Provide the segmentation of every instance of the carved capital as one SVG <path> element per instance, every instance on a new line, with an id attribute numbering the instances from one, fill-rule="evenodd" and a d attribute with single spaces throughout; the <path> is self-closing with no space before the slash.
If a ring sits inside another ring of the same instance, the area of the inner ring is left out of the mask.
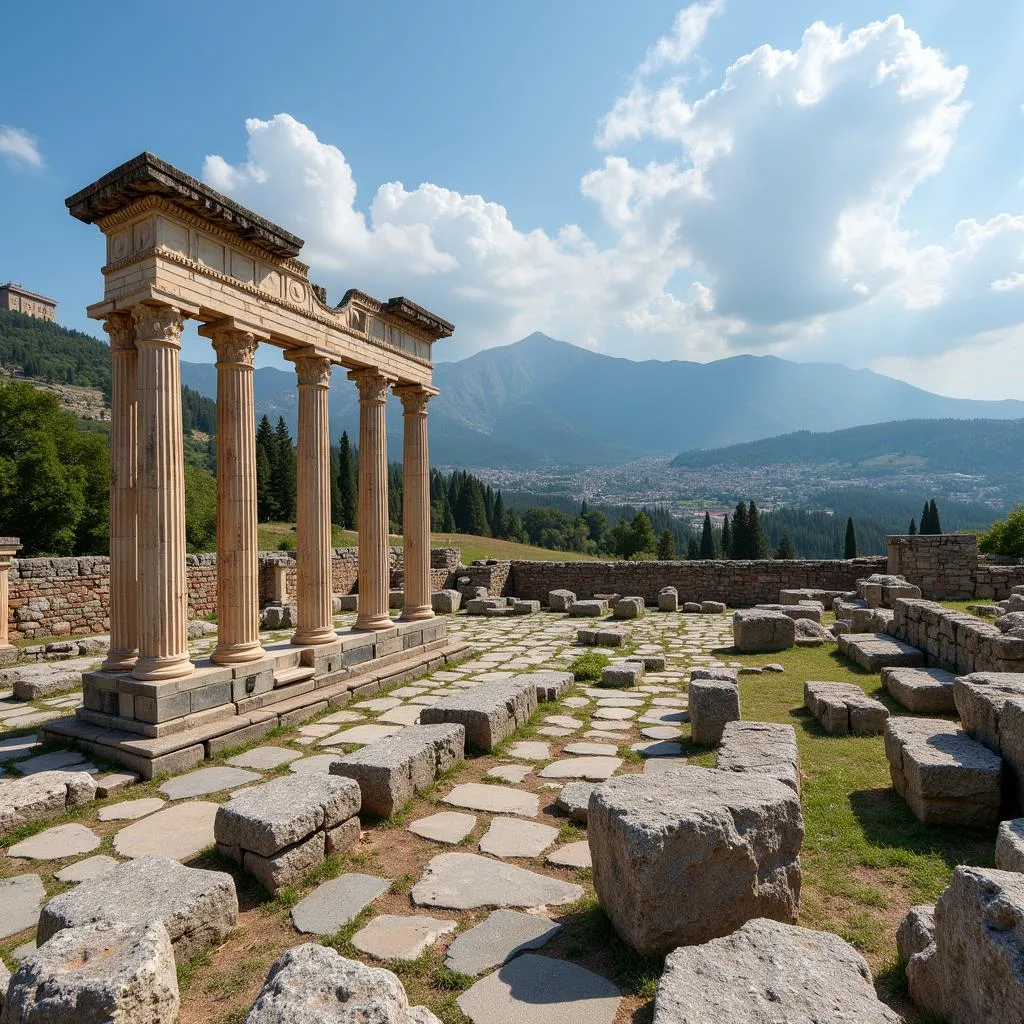
<path id="1" fill-rule="evenodd" d="M 217 365 L 234 365 L 252 369 L 254 356 L 259 340 L 253 332 L 232 328 L 223 328 L 215 333 L 212 338 L 212 343 L 217 355 Z"/>
<path id="2" fill-rule="evenodd" d="M 299 384 L 325 388 L 329 387 L 332 362 L 326 357 L 315 355 L 294 357 L 294 361 Z"/>
<path id="3" fill-rule="evenodd" d="M 156 305 L 140 304 L 132 307 L 131 314 L 134 321 L 136 334 L 136 344 L 161 343 L 178 346 L 184 323 L 186 318 L 178 308 L 168 305 Z"/>
<path id="4" fill-rule="evenodd" d="M 421 415 L 426 417 L 428 404 L 431 398 L 438 393 L 435 389 L 419 385 L 410 385 L 395 387 L 395 393 L 402 403 L 405 416 Z"/>
<path id="5" fill-rule="evenodd" d="M 103 322 L 104 331 L 108 334 L 109 343 L 112 353 L 116 354 L 122 352 L 133 351 L 135 347 L 135 326 L 131 314 L 124 312 L 115 312 L 108 315 Z"/>
<path id="6" fill-rule="evenodd" d="M 349 372 L 348 377 L 356 383 L 360 398 L 361 404 L 382 404 L 386 403 L 389 386 L 393 383 L 393 379 L 375 369 L 364 369 Z"/>

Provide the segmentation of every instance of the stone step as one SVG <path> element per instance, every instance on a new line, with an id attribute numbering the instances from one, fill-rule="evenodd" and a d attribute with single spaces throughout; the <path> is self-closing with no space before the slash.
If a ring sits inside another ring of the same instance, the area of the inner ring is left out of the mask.
<path id="1" fill-rule="evenodd" d="M 317 672 L 314 666 L 298 666 L 297 667 L 276 671 L 274 675 L 274 688 L 278 689 L 289 686 L 296 683 L 300 683 L 313 678 Z"/>
<path id="2" fill-rule="evenodd" d="M 950 713 L 955 711 L 953 684 L 954 673 L 938 668 L 885 667 L 881 674 L 882 682 L 892 697 L 908 710 L 918 713 Z"/>
<path id="3" fill-rule="evenodd" d="M 843 633 L 838 639 L 839 652 L 870 672 L 878 672 L 887 667 L 907 667 L 917 668 L 925 666 L 925 656 L 922 651 L 887 634 L 877 633 Z"/>

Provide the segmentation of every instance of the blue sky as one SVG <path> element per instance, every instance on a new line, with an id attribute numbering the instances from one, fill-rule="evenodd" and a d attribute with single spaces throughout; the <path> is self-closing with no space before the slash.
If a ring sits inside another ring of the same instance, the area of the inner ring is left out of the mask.
<path id="1" fill-rule="evenodd" d="M 336 302 L 350 285 L 382 295 L 406 294 L 456 322 L 458 330 L 441 357 L 455 358 L 538 330 L 615 355 L 708 360 L 743 351 L 868 366 L 950 395 L 1024 397 L 1024 138 L 1022 134 L 1024 6 L 1007 2 L 819 3 L 712 0 L 692 5 L 567 0 L 493 4 L 182 2 L 173 7 L 114 3 L 49 3 L 6 10 L 0 93 L 0 274 L 59 299 L 61 322 L 96 332 L 83 309 L 101 296 L 102 236 L 67 216 L 62 199 L 130 156 L 148 148 L 307 238 L 305 257 Z M 209 360 L 207 344 L 191 336 L 185 357 Z"/>

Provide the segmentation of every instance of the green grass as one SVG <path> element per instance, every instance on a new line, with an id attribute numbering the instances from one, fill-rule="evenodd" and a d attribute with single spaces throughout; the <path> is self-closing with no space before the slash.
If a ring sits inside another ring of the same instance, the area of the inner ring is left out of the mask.
<path id="1" fill-rule="evenodd" d="M 605 668 L 611 663 L 608 655 L 595 651 L 589 651 L 575 658 L 568 667 L 577 682 L 590 681 L 599 681 Z"/>

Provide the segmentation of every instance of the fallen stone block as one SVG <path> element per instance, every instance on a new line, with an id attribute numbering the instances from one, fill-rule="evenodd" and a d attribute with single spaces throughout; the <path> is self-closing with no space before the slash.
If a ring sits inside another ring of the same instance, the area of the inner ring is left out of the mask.
<path id="1" fill-rule="evenodd" d="M 160 920 L 167 930 L 178 963 L 183 963 L 200 952 L 220 945 L 237 923 L 238 905 L 234 882 L 230 874 L 188 867 L 162 856 L 146 855 L 120 865 L 106 873 L 83 882 L 73 889 L 60 894 L 43 906 L 38 923 L 36 943 L 40 946 L 60 931 L 102 921 L 131 925 L 143 925 L 153 920 Z"/>
<path id="2" fill-rule="evenodd" d="M 902 1024 L 902 1018 L 878 999 L 866 960 L 850 945 L 837 935 L 761 918 L 746 922 L 736 932 L 699 945 L 682 947 L 668 955 L 655 997 L 654 1024 L 680 1024 L 729 1021 L 733 1024 L 768 1024 L 772 1022 L 855 1022 L 859 1024 Z"/>
<path id="3" fill-rule="evenodd" d="M 817 647 L 836 642 L 836 637 L 829 629 L 810 619 L 803 618 L 795 620 L 795 645 L 799 647 Z"/>
<path id="4" fill-rule="evenodd" d="M 11 684 L 15 698 L 24 701 L 31 701 L 56 696 L 80 689 L 82 685 L 82 670 L 73 670 L 54 665 L 42 663 L 23 666 L 13 670 L 16 674 Z"/>
<path id="5" fill-rule="evenodd" d="M 11 978 L 3 1004 L 3 1024 L 112 1024 L 176 1024 L 180 1003 L 175 961 L 169 934 L 161 922 L 156 920 L 134 926 L 103 921 L 62 931 L 27 956 Z"/>
<path id="6" fill-rule="evenodd" d="M 615 777 L 595 788 L 589 802 L 587 831 L 593 862 L 593 883 L 600 902 L 620 937 L 641 954 L 657 954 L 731 933 L 752 918 L 765 917 L 793 923 L 799 910 L 800 874 L 799 855 L 804 829 L 799 799 L 792 789 L 765 776 L 680 765 L 671 771 Z"/>
<path id="7" fill-rule="evenodd" d="M 960 866 L 955 869 L 951 883 L 937 900 L 934 915 L 934 943 L 910 958 L 906 970 L 910 995 L 919 1008 L 952 1024 L 1019 1024 L 1024 998 L 1024 875 L 1015 872 Z"/>
<path id="8" fill-rule="evenodd" d="M 896 934 L 897 949 L 904 964 L 908 964 L 912 956 L 925 950 L 934 942 L 934 905 L 919 905 L 911 908 L 901 921 Z"/>
<path id="9" fill-rule="evenodd" d="M 645 605 L 643 597 L 624 597 L 615 603 L 614 608 L 614 617 L 617 619 L 634 619 L 642 617 L 645 613 Z"/>
<path id="10" fill-rule="evenodd" d="M 925 663 L 924 653 L 917 648 L 882 633 L 854 633 L 842 633 L 839 638 L 839 652 L 869 672 L 876 673 L 887 667 L 923 667 Z"/>
<path id="11" fill-rule="evenodd" d="M 541 606 L 539 600 L 516 600 L 512 606 L 513 614 L 517 616 L 530 615 L 539 613 Z"/>
<path id="12" fill-rule="evenodd" d="M 507 736 L 528 722 L 537 709 L 537 687 L 530 681 L 511 680 L 480 684 L 482 685 L 441 699 L 436 704 L 423 708 L 419 719 L 422 725 L 457 723 L 465 727 L 465 744 L 479 750 L 490 751 Z"/>
<path id="13" fill-rule="evenodd" d="M 687 613 L 698 614 L 701 612 L 701 604 L 698 602 L 685 602 L 683 605 L 683 611 Z"/>
<path id="14" fill-rule="evenodd" d="M 582 627 L 577 630 L 577 643 L 581 645 L 590 646 L 596 645 L 597 641 L 597 635 L 600 630 L 590 627 Z"/>
<path id="15" fill-rule="evenodd" d="M 776 611 L 787 615 L 796 621 L 807 620 L 820 623 L 824 608 L 820 603 L 809 604 L 804 602 L 792 605 L 776 604 L 759 604 L 755 606 L 755 610 Z"/>
<path id="16" fill-rule="evenodd" d="M 828 733 L 836 735 L 877 735 L 884 732 L 889 713 L 884 704 L 868 697 L 857 684 L 828 681 L 806 681 L 804 685 L 805 706 Z"/>
<path id="17" fill-rule="evenodd" d="M 608 603 L 602 600 L 577 600 L 568 608 L 568 615 L 575 617 L 584 617 L 599 618 L 608 615 Z"/>
<path id="18" fill-rule="evenodd" d="M 465 608 L 468 615 L 480 616 L 484 615 L 490 610 L 506 610 L 508 606 L 503 598 L 488 598 L 474 598 L 470 599 L 465 602 Z"/>
<path id="19" fill-rule="evenodd" d="M 261 629 L 270 630 L 286 629 L 293 628 L 296 623 L 296 606 L 291 604 L 284 605 L 268 605 L 262 609 L 260 623 Z"/>
<path id="20" fill-rule="evenodd" d="M 629 656 L 623 660 L 627 662 L 636 662 L 641 663 L 646 671 L 657 672 L 661 672 L 665 670 L 666 666 L 666 656 L 659 654 L 645 654 Z"/>
<path id="21" fill-rule="evenodd" d="M 780 604 L 789 605 L 798 604 L 804 601 L 820 602 L 824 607 L 831 609 L 836 598 L 856 598 L 856 592 L 851 592 L 813 588 L 780 589 L 778 600 Z"/>
<path id="22" fill-rule="evenodd" d="M 700 602 L 700 610 L 702 614 L 723 614 L 726 610 L 726 604 L 723 602 L 707 600 Z"/>
<path id="23" fill-rule="evenodd" d="M 561 790 L 555 800 L 555 806 L 574 820 L 586 824 L 590 796 L 597 783 L 582 781 L 568 782 Z"/>
<path id="24" fill-rule="evenodd" d="M 97 783 L 88 772 L 60 771 L 43 771 L 27 777 L 0 781 L 0 836 L 11 832 L 30 822 L 61 814 L 94 799 L 96 795 Z"/>
<path id="25" fill-rule="evenodd" d="M 541 671 L 519 674 L 514 678 L 518 681 L 532 681 L 536 687 L 538 703 L 554 702 L 573 686 L 574 680 L 572 673 L 552 670 L 539 670 Z"/>
<path id="26" fill-rule="evenodd" d="M 894 787 L 920 821 L 927 823 L 988 827 L 998 822 L 1001 788 L 1001 762 L 999 757 L 971 738 L 953 723 L 945 720 L 908 717 L 889 718 L 885 731 L 885 750 Z"/>
<path id="27" fill-rule="evenodd" d="M 462 595 L 458 590 L 448 589 L 433 591 L 431 595 L 431 602 L 432 610 L 437 614 L 454 614 L 459 610 L 462 600 Z"/>
<path id="28" fill-rule="evenodd" d="M 626 629 L 600 629 L 596 631 L 595 642 L 597 646 L 609 647 L 613 648 L 623 646 L 630 641 L 632 633 Z"/>
<path id="29" fill-rule="evenodd" d="M 1024 817 L 1010 820 L 1002 821 L 998 829 L 995 853 L 995 864 L 998 869 L 1008 871 L 1024 872 Z"/>
<path id="30" fill-rule="evenodd" d="M 799 795 L 801 791 L 801 773 L 795 730 L 791 725 L 733 720 L 725 724 L 721 737 L 717 759 L 718 770 L 763 774 L 786 785 Z"/>
<path id="31" fill-rule="evenodd" d="M 344 958 L 333 949 L 308 942 L 289 949 L 272 965 L 257 999 L 245 1019 L 245 1024 L 344 1024 L 359 1021 L 376 1024 L 442 1024 L 435 1015 L 422 1006 L 410 1007 L 404 988 L 396 975 L 385 969 L 370 967 L 357 961 Z"/>
<path id="32" fill-rule="evenodd" d="M 921 668 L 887 667 L 882 670 L 881 681 L 893 699 L 909 710 L 918 713 L 952 713 L 955 709 L 953 687 L 954 674 L 940 668 Z"/>
<path id="33" fill-rule="evenodd" d="M 890 574 L 874 574 L 857 582 L 857 594 L 870 607 L 875 608 L 880 607 L 893 608 L 896 600 L 900 598 L 918 599 L 922 596 L 920 588 L 908 582 L 903 576 Z"/>
<path id="34" fill-rule="evenodd" d="M 721 739 L 726 723 L 740 719 L 739 693 L 738 686 L 728 680 L 708 679 L 691 679 L 688 690 L 688 701 L 692 740 L 696 744 L 706 746 L 716 746 Z"/>
<path id="35" fill-rule="evenodd" d="M 658 595 L 658 607 L 660 611 L 667 612 L 674 612 L 678 610 L 679 605 L 678 592 L 676 588 L 672 587 L 660 588 Z"/>
<path id="36" fill-rule="evenodd" d="M 639 662 L 623 662 L 610 665 L 603 669 L 600 683 L 601 687 L 620 688 L 628 688 L 638 685 L 644 674 L 644 665 Z"/>
<path id="37" fill-rule="evenodd" d="M 548 595 L 548 605 L 551 611 L 556 612 L 568 612 L 572 606 L 576 601 L 576 594 L 571 591 L 563 589 L 550 591 Z"/>
<path id="38" fill-rule="evenodd" d="M 463 724 L 453 722 L 446 724 L 424 724 L 407 727 L 392 737 L 374 742 L 342 757 L 330 765 L 330 775 L 347 777 L 358 784 L 363 812 L 385 818 L 401 809 L 415 794 L 431 785 L 439 774 L 464 759 L 466 732 Z"/>
<path id="39" fill-rule="evenodd" d="M 345 612 L 353 612 L 358 610 L 358 594 L 338 595 L 339 610 Z"/>
<path id="40" fill-rule="evenodd" d="M 735 668 L 709 668 L 697 667 L 690 670 L 690 681 L 699 680 L 721 680 L 731 682 L 738 687 L 738 682 L 739 670 Z"/>
<path id="41" fill-rule="evenodd" d="M 735 646 L 740 653 L 766 653 L 786 650 L 795 644 L 795 621 L 784 613 L 772 611 L 762 611 L 755 609 L 740 609 L 733 614 L 733 633 Z"/>

